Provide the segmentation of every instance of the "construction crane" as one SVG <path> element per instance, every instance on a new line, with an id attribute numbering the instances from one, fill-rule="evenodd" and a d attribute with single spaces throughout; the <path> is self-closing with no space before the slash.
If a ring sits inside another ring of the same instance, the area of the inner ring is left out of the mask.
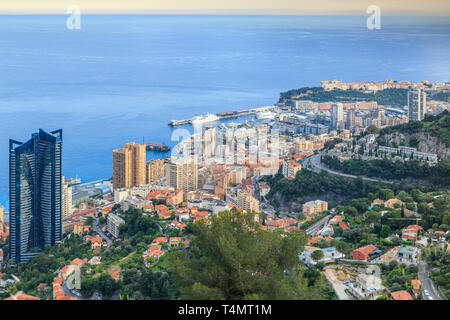
<path id="1" fill-rule="evenodd" d="M 412 218 L 388 218 L 388 220 L 404 220 L 402 221 L 408 220 L 412 220 L 416 221 L 416 225 L 418 225 L 418 222 L 423 219 L 415 217 L 410 217 Z M 416 235 L 414 243 L 416 243 L 417 242 L 418 232 L 416 232 Z"/>

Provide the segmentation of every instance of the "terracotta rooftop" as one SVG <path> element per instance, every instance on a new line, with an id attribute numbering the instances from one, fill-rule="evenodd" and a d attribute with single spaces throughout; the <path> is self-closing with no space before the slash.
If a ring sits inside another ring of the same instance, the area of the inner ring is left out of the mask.
<path id="1" fill-rule="evenodd" d="M 406 290 L 402 290 L 400 291 L 392 292 L 391 295 L 394 300 L 413 300 L 413 299 L 409 292 L 405 291 Z"/>

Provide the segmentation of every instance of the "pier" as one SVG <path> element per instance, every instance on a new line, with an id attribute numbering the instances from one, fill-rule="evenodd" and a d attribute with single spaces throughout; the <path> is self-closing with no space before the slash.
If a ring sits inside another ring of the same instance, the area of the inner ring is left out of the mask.
<path id="1" fill-rule="evenodd" d="M 260 112 L 274 109 L 276 107 L 272 105 L 273 106 L 268 106 L 262 107 L 243 110 L 233 111 L 224 112 L 216 113 L 216 116 L 219 117 L 219 120 L 225 119 L 236 118 L 242 116 L 251 115 Z M 183 120 L 171 120 L 169 123 L 170 126 L 176 126 L 188 124 L 192 124 L 192 120 L 190 119 L 185 119 Z"/>

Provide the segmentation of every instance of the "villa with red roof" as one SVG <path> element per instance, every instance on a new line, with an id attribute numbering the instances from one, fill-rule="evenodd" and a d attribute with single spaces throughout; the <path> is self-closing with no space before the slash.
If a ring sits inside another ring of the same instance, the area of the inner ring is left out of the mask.
<path id="1" fill-rule="evenodd" d="M 408 291 L 402 290 L 400 291 L 392 292 L 391 295 L 394 300 L 413 300 L 413 298 Z"/>
<path id="2" fill-rule="evenodd" d="M 353 259 L 356 260 L 367 260 L 367 259 L 371 253 L 377 249 L 374 245 L 370 244 L 363 247 L 356 249 L 352 252 Z"/>

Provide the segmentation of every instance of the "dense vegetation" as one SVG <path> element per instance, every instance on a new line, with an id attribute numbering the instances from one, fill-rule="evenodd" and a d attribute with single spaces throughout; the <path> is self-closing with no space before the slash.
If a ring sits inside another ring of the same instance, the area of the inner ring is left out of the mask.
<path id="1" fill-rule="evenodd" d="M 335 89 L 330 91 L 326 91 L 320 87 L 304 88 L 291 90 L 280 93 L 280 102 L 286 100 L 294 98 L 296 100 L 311 100 L 315 102 L 344 102 L 367 101 L 375 101 L 379 104 L 384 105 L 390 105 L 403 106 L 407 104 L 407 89 L 388 89 L 380 90 L 374 93 L 366 93 L 355 90 L 343 90 Z M 307 91 L 313 91 L 309 94 L 306 94 Z M 303 95 L 299 97 L 295 97 L 295 96 Z"/>
<path id="2" fill-rule="evenodd" d="M 386 145 L 384 136 L 393 133 L 414 134 L 422 131 L 426 131 L 437 137 L 441 141 L 448 147 L 450 146 L 450 114 L 447 109 L 438 115 L 434 116 L 426 114 L 423 121 L 410 121 L 407 123 L 394 126 L 385 127 L 379 131 L 379 136 L 377 139 L 378 143 L 382 145 Z"/>
<path id="3" fill-rule="evenodd" d="M 331 169 L 337 171 L 349 174 L 386 179 L 394 179 L 398 180 L 412 178 L 425 180 L 429 182 L 443 186 L 450 186 L 450 159 L 441 160 L 437 165 L 433 166 L 421 162 L 417 160 L 401 161 L 393 161 L 386 159 L 377 159 L 371 160 L 353 159 L 341 161 L 336 157 L 326 155 L 322 157 L 321 161 Z"/>
<path id="4" fill-rule="evenodd" d="M 447 245 L 443 246 L 434 245 L 434 246 L 425 249 L 424 252 L 425 259 L 432 268 L 431 277 L 438 286 L 440 290 L 447 298 L 450 297 L 450 253 Z"/>
<path id="5" fill-rule="evenodd" d="M 157 218 L 150 216 L 146 216 L 142 215 L 142 211 L 137 209 L 129 209 L 128 211 L 122 212 L 122 216 L 126 223 L 121 225 L 120 232 L 120 236 L 128 239 L 132 238 L 136 241 L 140 240 L 149 243 L 157 236 L 160 231 L 157 222 Z"/>
<path id="6" fill-rule="evenodd" d="M 12 274 L 16 276 L 21 280 L 15 286 L 15 290 L 22 290 L 28 294 L 39 296 L 47 298 L 41 294 L 44 292 L 38 292 L 37 287 L 40 283 L 46 283 L 49 285 L 53 282 L 53 278 L 56 276 L 55 272 L 72 261 L 76 257 L 81 257 L 90 255 L 92 252 L 90 244 L 84 244 L 80 236 L 74 236 L 67 239 L 63 243 L 53 247 L 47 246 L 41 253 L 26 264 L 9 265 L 2 271 L 6 273 L 5 279 L 9 279 Z"/>
<path id="7" fill-rule="evenodd" d="M 449 102 L 450 100 L 450 92 L 448 91 L 441 91 L 432 95 L 431 98 L 434 100 Z"/>
<path id="8" fill-rule="evenodd" d="M 339 176 L 329 174 L 329 173 L 323 170 L 318 173 L 304 169 L 303 169 L 297 173 L 296 178 L 291 180 L 284 178 L 281 173 L 267 179 L 271 186 L 271 190 L 267 197 L 270 198 L 278 192 L 282 195 L 283 199 L 287 201 L 294 201 L 300 198 L 308 195 L 330 193 L 344 196 L 348 198 L 353 198 L 364 197 L 369 192 L 376 192 L 382 185 L 371 182 L 370 183 L 361 179 L 344 178 Z"/>
<path id="9" fill-rule="evenodd" d="M 255 221 L 255 214 L 244 214 L 235 210 L 221 213 L 217 217 L 213 217 L 210 226 L 201 221 L 194 224 L 194 237 L 191 247 L 191 251 L 178 251 L 171 254 L 170 259 L 171 268 L 181 293 L 181 297 L 187 299 L 323 299 L 332 295 L 329 287 L 319 270 L 310 270 L 308 274 L 299 262 L 298 255 L 303 249 L 306 240 L 305 233 L 297 231 L 286 235 L 282 232 L 273 232 L 262 230 Z"/>
<path id="10" fill-rule="evenodd" d="M 383 284 L 392 292 L 403 290 L 408 290 L 406 291 L 412 292 L 412 287 L 411 280 L 417 279 L 418 267 L 414 265 L 406 266 L 403 264 L 398 264 L 395 260 L 388 265 L 382 265 L 383 273 L 387 274 L 383 279 Z"/>

